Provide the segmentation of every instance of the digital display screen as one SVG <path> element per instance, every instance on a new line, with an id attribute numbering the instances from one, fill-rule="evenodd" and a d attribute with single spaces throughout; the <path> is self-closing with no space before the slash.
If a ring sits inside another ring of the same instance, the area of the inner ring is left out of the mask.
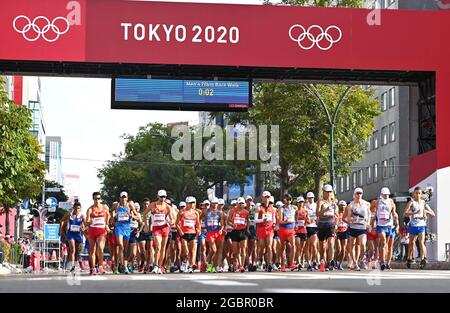
<path id="1" fill-rule="evenodd" d="M 251 82 L 247 81 L 192 80 L 152 79 L 126 78 L 114 78 L 112 81 L 112 109 L 119 109 L 180 110 L 215 111 L 246 111 L 251 105 Z"/>

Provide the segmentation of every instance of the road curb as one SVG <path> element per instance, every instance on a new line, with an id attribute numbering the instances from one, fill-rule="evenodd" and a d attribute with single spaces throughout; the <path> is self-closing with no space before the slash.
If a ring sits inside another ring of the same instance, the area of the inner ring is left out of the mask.
<path id="1" fill-rule="evenodd" d="M 450 262 L 428 262 L 425 269 L 428 270 L 450 270 Z M 406 262 L 395 262 L 391 263 L 391 267 L 394 269 L 407 269 L 406 264 Z M 411 269 L 420 269 L 420 262 L 416 262 L 415 264 L 411 264 Z"/>

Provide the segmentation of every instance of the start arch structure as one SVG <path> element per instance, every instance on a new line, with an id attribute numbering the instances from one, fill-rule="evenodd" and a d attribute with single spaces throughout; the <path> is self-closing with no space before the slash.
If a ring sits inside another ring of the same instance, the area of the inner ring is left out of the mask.
<path id="1" fill-rule="evenodd" d="M 378 26 L 367 22 L 371 10 L 306 7 L 214 4 L 173 3 L 116 0 L 40 0 L 18 0 L 2 6 L 0 13 L 0 73 L 16 75 L 41 75 L 111 77 L 117 75 L 150 75 L 156 77 L 222 78 L 281 79 L 287 80 L 381 84 L 417 84 L 431 79 L 435 88 L 436 128 L 436 149 L 410 158 L 410 187 L 432 185 L 435 191 L 432 202 L 437 214 L 431 225 L 432 231 L 437 233 L 437 240 L 433 245 L 431 259 L 445 260 L 445 244 L 450 242 L 450 204 L 446 193 L 450 187 L 450 87 L 450 10 L 432 11 L 413 11 L 381 10 Z"/>

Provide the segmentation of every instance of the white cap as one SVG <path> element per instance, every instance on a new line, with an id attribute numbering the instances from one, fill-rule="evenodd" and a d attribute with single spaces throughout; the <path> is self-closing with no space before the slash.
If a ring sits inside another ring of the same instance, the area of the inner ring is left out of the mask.
<path id="1" fill-rule="evenodd" d="M 134 203 L 134 208 L 137 210 L 141 209 L 140 208 L 140 204 L 137 202 Z"/>
<path id="2" fill-rule="evenodd" d="M 231 203 L 231 205 L 236 205 L 237 203 L 237 201 L 236 200 L 232 200 Z"/>
<path id="3" fill-rule="evenodd" d="M 210 201 L 206 199 L 206 200 L 203 201 L 202 204 L 209 205 L 210 205 Z"/>
<path id="4" fill-rule="evenodd" d="M 262 197 L 266 197 L 269 196 L 270 198 L 271 194 L 269 191 L 265 191 L 262 193 Z"/>
<path id="5" fill-rule="evenodd" d="M 274 203 L 275 201 L 274 202 L 274 198 L 275 197 L 271 196 L 270 195 L 269 202 Z M 281 201 L 280 200 L 280 202 L 281 202 Z"/>
<path id="6" fill-rule="evenodd" d="M 331 185 L 327 184 L 323 186 L 323 191 L 327 192 L 331 192 L 333 191 L 333 187 Z"/>
<path id="7" fill-rule="evenodd" d="M 274 205 L 278 208 L 279 208 L 283 206 L 283 203 L 280 201 L 276 201 L 278 202 Z"/>
<path id="8" fill-rule="evenodd" d="M 159 190 L 158 193 L 158 197 L 162 197 L 163 196 L 167 197 L 167 194 L 165 190 Z"/>
<path id="9" fill-rule="evenodd" d="M 257 208 L 261 206 L 261 202 L 260 204 L 259 202 L 255 204 L 255 208 L 256 206 Z"/>
<path id="10" fill-rule="evenodd" d="M 347 205 L 346 201 L 342 200 L 341 199 L 338 203 L 338 205 L 342 205 L 347 206 Z"/>
<path id="11" fill-rule="evenodd" d="M 195 203 L 196 201 L 195 197 L 189 196 L 186 198 L 186 203 Z"/>
<path id="12" fill-rule="evenodd" d="M 363 189 L 359 187 L 354 190 L 354 194 L 359 193 L 363 193 Z"/>
<path id="13" fill-rule="evenodd" d="M 224 199 L 220 198 L 218 200 L 218 204 L 220 205 L 224 205 L 225 203 Z"/>
<path id="14" fill-rule="evenodd" d="M 172 204 L 170 199 L 166 199 L 165 202 L 168 204 Z"/>
<path id="15" fill-rule="evenodd" d="M 128 193 L 124 191 L 123 190 L 120 194 L 120 198 L 125 197 L 129 198 L 128 197 Z"/>
<path id="16" fill-rule="evenodd" d="M 298 196 L 300 197 L 297 197 L 296 201 L 297 199 L 297 203 L 304 202 L 305 202 L 305 200 L 302 196 Z"/>
<path id="17" fill-rule="evenodd" d="M 314 198 L 315 196 L 313 192 L 308 192 L 306 196 L 306 198 Z"/>
<path id="18" fill-rule="evenodd" d="M 248 200 L 253 200 L 252 196 L 248 195 L 245 197 L 246 202 Z"/>
<path id="19" fill-rule="evenodd" d="M 245 199 L 243 197 L 239 197 L 237 200 L 237 203 L 240 204 L 245 204 Z"/>
<path id="20" fill-rule="evenodd" d="M 186 203 L 182 201 L 182 202 L 179 203 L 179 207 L 186 207 Z"/>
<path id="21" fill-rule="evenodd" d="M 385 187 L 384 186 L 381 190 L 381 195 L 390 195 L 390 191 L 389 188 Z"/>
<path id="22" fill-rule="evenodd" d="M 214 197 L 211 199 L 211 203 L 214 204 L 218 204 L 219 203 L 219 199 L 216 197 Z M 204 202 L 205 204 L 207 200 L 205 200 Z M 209 205 L 209 200 L 208 203 Z"/>

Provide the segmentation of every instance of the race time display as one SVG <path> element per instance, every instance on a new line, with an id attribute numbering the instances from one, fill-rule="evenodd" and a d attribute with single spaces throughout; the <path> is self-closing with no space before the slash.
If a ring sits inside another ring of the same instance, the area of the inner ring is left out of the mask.
<path id="1" fill-rule="evenodd" d="M 129 78 L 112 78 L 112 109 L 136 109 L 159 110 L 185 110 L 208 111 L 246 111 L 251 105 L 251 81 L 192 80 L 154 79 Z"/>

